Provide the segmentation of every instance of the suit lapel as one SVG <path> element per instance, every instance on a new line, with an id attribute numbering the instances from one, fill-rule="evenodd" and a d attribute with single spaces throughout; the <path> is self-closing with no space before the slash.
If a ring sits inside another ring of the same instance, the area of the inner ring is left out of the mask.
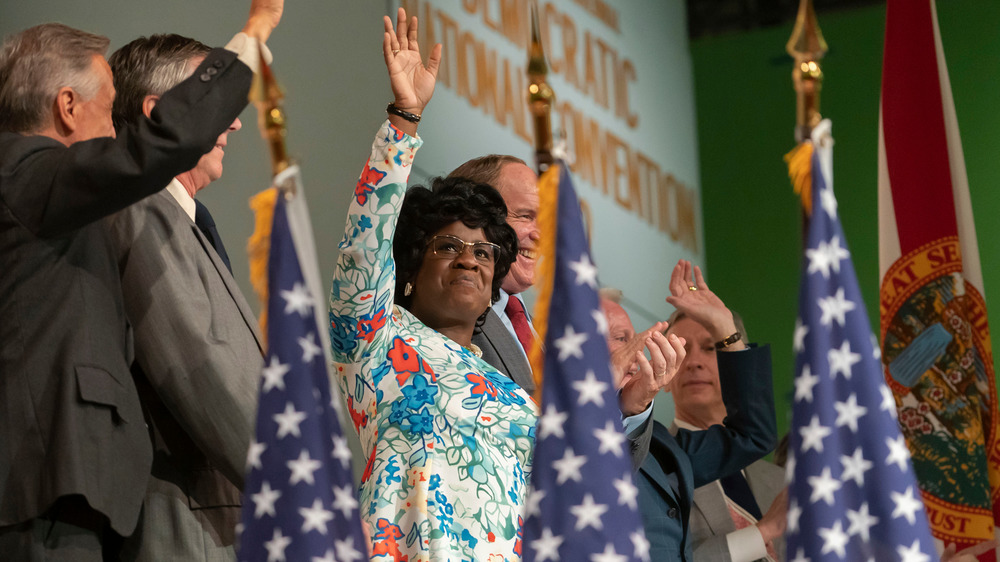
<path id="1" fill-rule="evenodd" d="M 191 228 L 193 233 L 216 269 L 219 276 L 223 281 L 231 297 L 239 310 L 245 322 L 252 333 L 259 349 L 263 355 L 264 350 L 257 320 L 236 283 L 232 275 L 211 244 L 197 226 L 192 221 Z"/>
<path id="2" fill-rule="evenodd" d="M 482 334 L 496 351 L 507 375 L 517 384 L 530 392 L 534 389 L 534 382 L 532 378 L 530 368 L 520 349 L 492 308 L 487 315 L 482 328 Z"/>

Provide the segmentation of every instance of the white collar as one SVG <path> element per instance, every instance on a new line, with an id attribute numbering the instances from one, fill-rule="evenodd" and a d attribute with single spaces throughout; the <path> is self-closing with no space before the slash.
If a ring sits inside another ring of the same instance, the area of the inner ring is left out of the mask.
<path id="1" fill-rule="evenodd" d="M 195 200 L 190 195 L 180 181 L 175 178 L 167 185 L 166 189 L 173 197 L 193 222 L 195 221 L 196 209 Z"/>

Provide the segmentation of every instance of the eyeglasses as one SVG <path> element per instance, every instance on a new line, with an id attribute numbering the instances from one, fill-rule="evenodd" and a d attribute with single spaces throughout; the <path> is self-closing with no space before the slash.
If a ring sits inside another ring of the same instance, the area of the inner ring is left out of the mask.
<path id="1" fill-rule="evenodd" d="M 466 248 L 470 248 L 474 258 L 479 264 L 493 266 L 499 257 L 500 246 L 489 242 L 467 242 L 457 237 L 449 235 L 438 235 L 431 238 L 428 246 L 434 255 L 442 259 L 455 259 L 463 253 Z"/>

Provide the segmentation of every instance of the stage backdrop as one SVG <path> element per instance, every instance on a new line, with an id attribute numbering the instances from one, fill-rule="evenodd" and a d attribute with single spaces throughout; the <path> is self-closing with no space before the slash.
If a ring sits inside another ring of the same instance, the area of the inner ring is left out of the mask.
<path id="1" fill-rule="evenodd" d="M 557 102 L 553 123 L 566 133 L 578 190 L 591 222 L 594 255 L 604 284 L 623 289 L 637 330 L 668 316 L 671 309 L 664 301 L 670 268 L 682 256 L 704 266 L 694 95 L 684 5 L 680 0 L 559 0 L 538 2 Z M 381 54 L 381 15 L 394 14 L 399 2 L 299 0 L 288 3 L 283 21 L 269 42 L 275 56 L 274 69 L 287 94 L 289 150 L 302 163 L 324 280 L 331 278 L 350 194 L 390 97 Z M 414 181 L 445 174 L 469 158 L 490 153 L 509 153 L 531 162 L 533 152 L 531 124 L 527 113 L 525 66 L 529 31 L 528 0 L 418 0 L 405 3 L 421 19 L 423 43 L 443 42 L 445 59 L 434 98 L 419 129 L 425 144 L 418 157 Z M 0 34 L 5 35 L 45 21 L 58 21 L 111 37 L 111 51 L 140 35 L 171 32 L 192 36 L 212 45 L 222 45 L 243 25 L 250 1 L 140 0 L 34 0 L 30 2 L 5 2 L 0 9 Z M 242 116 L 243 130 L 230 136 L 223 177 L 198 195 L 213 212 L 232 259 L 235 276 L 248 297 L 259 310 L 248 279 L 245 243 L 254 226 L 246 200 L 265 186 L 270 173 L 266 150 L 257 132 L 255 111 L 251 107 Z M 657 418 L 672 419 L 672 407 L 666 398 L 658 401 Z"/>

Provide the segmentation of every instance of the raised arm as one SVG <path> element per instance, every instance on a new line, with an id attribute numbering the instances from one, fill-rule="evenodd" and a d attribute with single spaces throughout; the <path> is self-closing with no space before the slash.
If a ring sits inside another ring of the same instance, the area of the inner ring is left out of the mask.
<path id="1" fill-rule="evenodd" d="M 392 314 L 395 270 L 392 254 L 392 243 L 398 212 L 401 207 L 412 160 L 422 141 L 416 136 L 416 123 L 409 117 L 391 114 L 377 134 L 368 160 L 355 187 L 348 215 L 345 234 L 339 247 L 341 251 L 334 277 L 330 303 L 331 337 L 334 359 L 339 362 L 353 362 L 359 360 L 370 346 L 383 343 L 383 330 Z M 407 21 L 405 10 L 399 9 L 396 30 L 386 16 L 383 44 L 386 65 L 397 109 L 409 114 L 420 115 L 432 96 L 441 52 L 440 45 L 435 46 L 426 66 L 421 61 L 416 39 L 417 18 Z"/>

